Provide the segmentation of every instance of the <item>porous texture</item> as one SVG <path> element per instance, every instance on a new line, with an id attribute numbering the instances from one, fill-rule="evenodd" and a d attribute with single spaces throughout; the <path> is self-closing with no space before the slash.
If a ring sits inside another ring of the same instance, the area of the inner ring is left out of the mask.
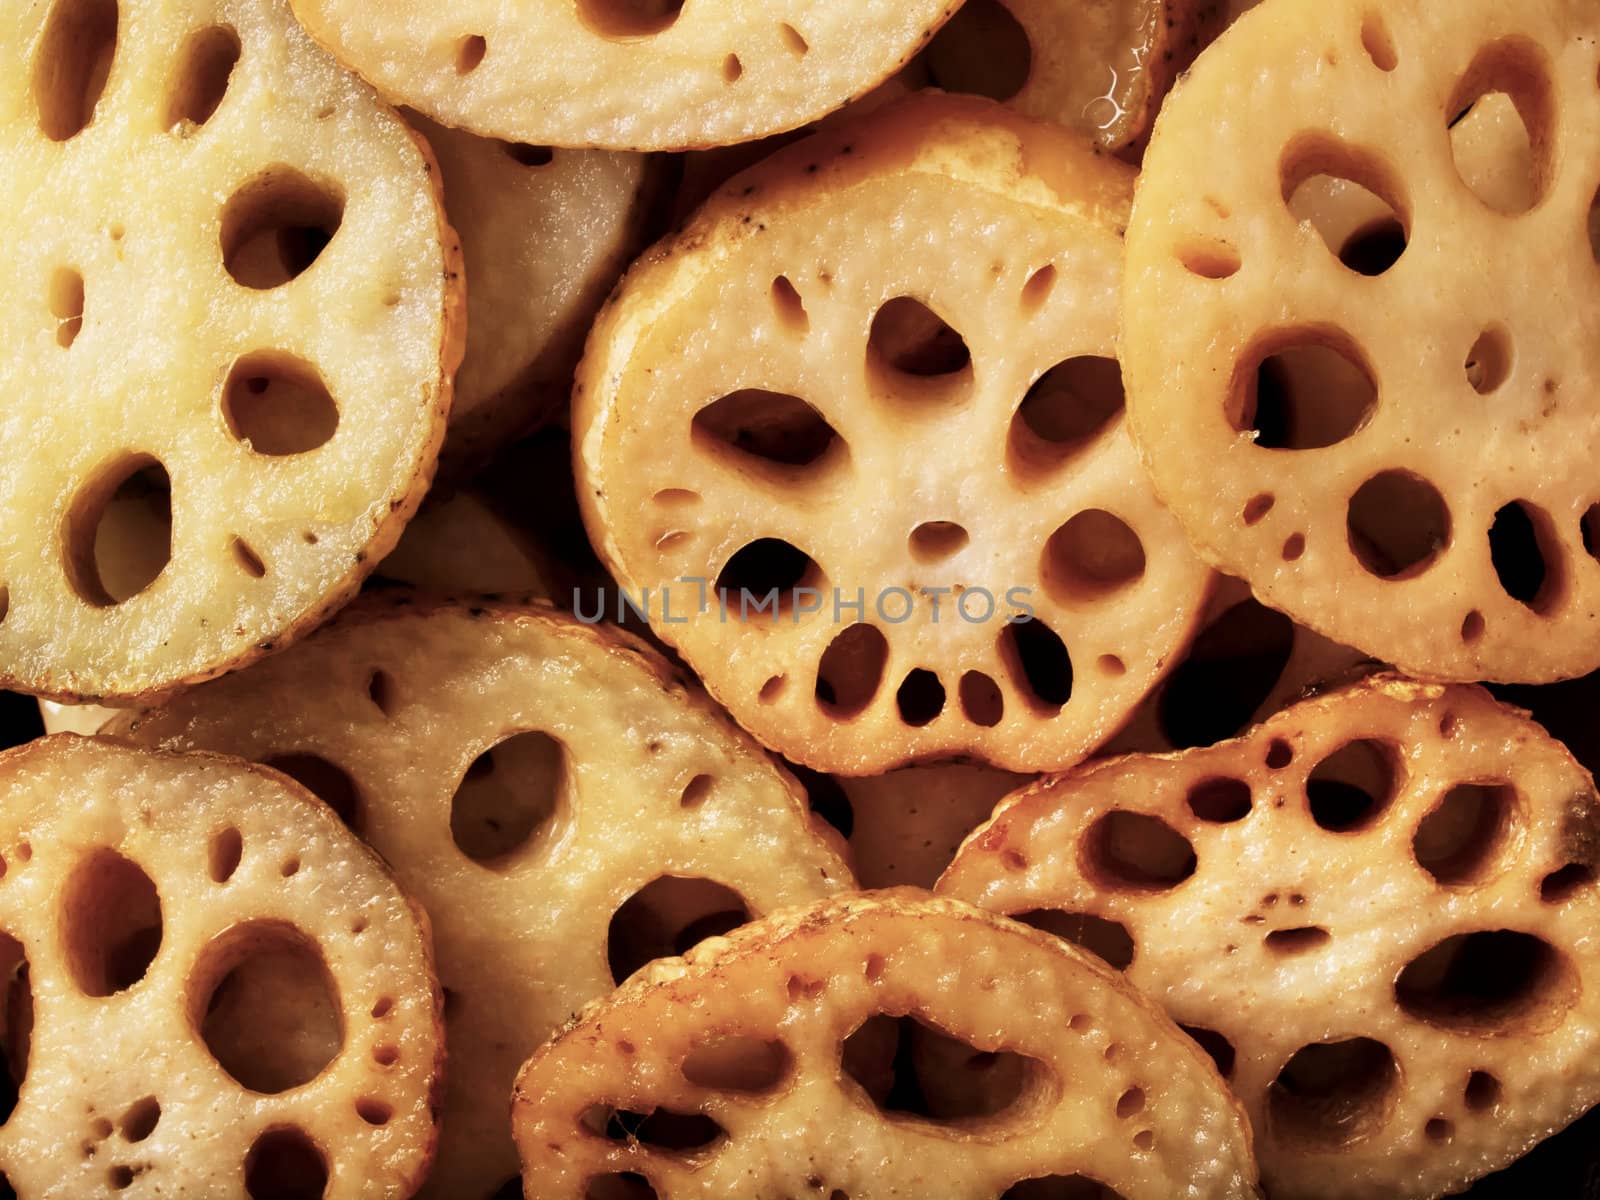
<path id="1" fill-rule="evenodd" d="M 662 876 L 712 881 L 732 890 L 752 916 L 852 886 L 837 839 L 810 816 L 794 781 L 641 643 L 541 608 L 418 606 L 396 602 L 350 612 L 291 652 L 189 693 L 122 726 L 125 735 L 153 746 L 218 748 L 253 760 L 326 763 L 320 777 L 344 777 L 352 823 L 428 909 L 434 926 L 450 1051 L 438 1161 L 423 1194 L 460 1200 L 485 1198 L 518 1172 L 505 1110 L 515 1070 L 542 1040 L 584 1003 L 612 988 L 608 939 L 613 916 L 629 898 Z M 554 738 L 554 758 L 506 739 L 527 732 Z M 486 855 L 484 847 L 521 819 L 527 836 Z"/>
<path id="2" fill-rule="evenodd" d="M 1124 722 L 1191 633 L 1210 578 L 1144 480 L 1123 423 L 1116 351 L 1120 235 L 1133 172 L 1065 134 L 981 100 L 926 94 L 798 143 L 725 185 L 680 235 L 660 245 L 635 266 L 593 330 L 574 396 L 574 437 L 580 501 L 595 545 L 629 596 L 647 599 L 654 632 L 677 648 L 741 724 L 788 757 L 818 770 L 865 775 L 917 760 L 966 754 L 1014 771 L 1064 767 L 1081 759 Z"/>
<path id="3" fill-rule="evenodd" d="M 937 890 L 1105 946 L 1088 917 L 1122 926 L 1127 976 L 1231 1064 L 1228 1082 L 1250 1112 L 1267 1191 L 1290 1200 L 1437 1198 L 1507 1164 L 1600 1100 L 1600 963 L 1591 933 L 1597 915 L 1600 813 L 1591 779 L 1566 751 L 1529 720 L 1474 688 L 1420 685 L 1384 676 L 1291 708 L 1240 740 L 1179 755 L 1125 758 L 1041 783 L 1016 794 L 965 844 Z"/>
<path id="4" fill-rule="evenodd" d="M 178 6 L 135 0 L 59 0 L 26 6 L 0 36 L 0 203 L 9 231 L 0 250 L 12 335 L 0 382 L 9 400 L 0 421 L 0 502 L 9 516 L 0 535 L 0 672 L 7 686 L 62 698 L 135 697 L 212 676 L 283 644 L 338 607 L 394 541 L 424 492 L 443 432 L 461 336 L 459 252 L 441 214 L 431 158 L 394 114 L 318 49 L 274 0 L 226 0 Z"/>
<path id="5" fill-rule="evenodd" d="M 1254 1196 L 1254 1167 L 1245 1122 L 1208 1061 L 1144 999 L 1101 965 L 1045 936 L 970 908 L 907 890 L 843 898 L 780 914 L 659 965 L 582 1013 L 529 1061 L 517 1081 L 512 1115 L 529 1200 L 586 1196 L 588 1182 L 636 1172 L 662 1200 L 736 1195 L 761 1200 L 800 1195 L 846 1195 L 857 1200 L 937 1194 L 963 1200 L 995 1196 L 1023 1180 L 1081 1175 L 1130 1200 Z M 979 1118 L 938 1122 L 887 1115 L 841 1064 L 841 1043 L 874 1015 L 911 1016 L 983 1053 L 1031 1058 L 1020 1092 L 1004 1110 Z M 701 1151 L 666 1153 L 632 1138 L 609 1138 L 584 1120 L 596 1108 L 646 1113 L 659 1109 L 710 1117 L 723 1132 Z M 753 1064 L 733 1048 L 763 1046 L 786 1065 L 774 1083 L 755 1091 L 739 1085 Z M 721 1071 L 703 1068 L 721 1043 Z"/>
<path id="6" fill-rule="evenodd" d="M 553 415 L 564 417 L 573 374 L 591 319 L 639 245 L 646 204 L 660 169 L 646 156 L 618 152 L 578 151 L 500 141 L 441 126 L 415 113 L 407 116 L 437 155 L 448 215 L 460 236 L 469 285 L 467 348 L 458 372 L 441 470 L 453 479 L 471 470 L 501 446 Z"/>
<path id="7" fill-rule="evenodd" d="M 895 72 L 959 6 L 951 0 L 869 0 L 844 6 L 819 0 L 790 0 L 753 6 L 740 0 L 585 0 L 504 5 L 491 0 L 465 0 L 445 8 L 415 0 L 375 8 L 361 0 L 295 0 L 294 11 L 313 36 L 382 92 L 447 124 L 515 142 L 614 149 L 683 150 L 745 141 L 793 128 L 837 108 Z"/>
<path id="8" fill-rule="evenodd" d="M 0 756 L 0 922 L 6 980 L 6 1042 L 9 1061 L 24 1063 L 16 1106 L 0 1131 L 0 1170 L 16 1194 L 30 1198 L 260 1196 L 270 1177 L 292 1190 L 324 1173 L 326 1199 L 410 1196 L 430 1160 L 435 1134 L 434 1101 L 444 1054 L 426 924 L 375 856 L 304 790 L 278 774 L 218 756 L 158 754 L 62 734 Z M 324 1005 L 315 1013 L 300 1001 L 309 994 Z M 299 990 L 322 974 L 326 988 Z"/>
<path id="9" fill-rule="evenodd" d="M 1452 680 L 1544 681 L 1583 673 L 1600 664 L 1599 492 L 1592 477 L 1600 306 L 1594 219 L 1600 146 L 1591 133 L 1600 117 L 1600 12 L 1581 0 L 1542 0 L 1524 4 L 1287 0 L 1246 14 L 1206 52 L 1168 100 L 1147 155 L 1128 236 L 1125 338 L 1130 420 L 1159 490 L 1204 556 L 1305 625 L 1419 676 Z M 1295 200 L 1305 189 L 1331 180 L 1377 204 L 1388 251 L 1373 260 L 1371 243 L 1353 247 Z M 1318 381 L 1268 380 L 1256 370 L 1263 357 L 1305 354 L 1343 364 Z"/>

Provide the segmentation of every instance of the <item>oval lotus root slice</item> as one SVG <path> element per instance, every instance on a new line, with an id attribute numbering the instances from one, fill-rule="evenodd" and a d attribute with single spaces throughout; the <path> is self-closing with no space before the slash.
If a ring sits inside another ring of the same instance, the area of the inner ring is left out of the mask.
<path id="1" fill-rule="evenodd" d="M 1416 684 L 1383 676 L 1290 708 L 1238 741 L 1176 755 L 1125 758 L 1045 781 L 1016 794 L 965 844 L 937 889 L 1087 944 L 1119 967 L 1215 1055 L 1251 1116 L 1268 1191 L 1291 1200 L 1438 1197 L 1508 1163 L 1600 1101 L 1595 1032 L 1600 963 L 1591 931 L 1600 913 L 1600 808 L 1590 776 L 1543 730 L 1478 689 Z"/>
<path id="2" fill-rule="evenodd" d="M 1125 721 L 1192 632 L 1210 578 L 1147 485 L 1122 421 L 1116 346 L 1119 228 L 1133 172 L 1060 131 L 976 98 L 921 95 L 788 148 L 726 185 L 677 239 L 661 244 L 636 265 L 598 322 L 580 371 L 573 418 L 580 500 L 595 544 L 629 597 L 648 600 L 654 631 L 675 646 L 743 725 L 787 757 L 817 770 L 866 775 L 917 760 L 964 754 L 1019 771 L 1076 763 Z"/>
<path id="3" fill-rule="evenodd" d="M 1224 27 L 1224 15 L 1218 3 L 1202 0 L 968 0 L 919 57 L 933 83 L 944 90 L 988 96 L 1030 116 L 1055 121 L 1084 134 L 1112 152 L 1137 154 L 1142 148 L 1163 99 L 1175 79 Z"/>
<path id="4" fill-rule="evenodd" d="M 1108 743 L 1105 754 L 1152 753 L 1209 745 L 1238 735 L 1295 702 L 1380 668 L 1359 651 L 1334 643 L 1258 602 L 1243 581 L 1219 575 L 1199 632 L 1176 665 L 1141 706 L 1127 726 Z"/>
<path id="5" fill-rule="evenodd" d="M 0 677 L 10 686 L 63 699 L 134 698 L 218 674 L 296 637 L 344 601 L 397 538 L 432 474 L 461 343 L 459 249 L 442 217 L 430 155 L 398 118 L 310 41 L 279 2 L 228 0 L 173 6 L 146 0 L 57 0 L 30 6 L 0 34 L 0 205 L 13 232 L 0 241 L 13 344 L 0 369 L 7 404 L 0 500 L 9 515 L 0 542 Z"/>
<path id="6" fill-rule="evenodd" d="M 515 1071 L 541 1041 L 586 1002 L 612 988 L 645 961 L 776 908 L 819 898 L 853 884 L 837 838 L 808 813 L 798 786 L 699 692 L 678 681 L 660 658 L 633 640 L 542 608 L 420 606 L 402 603 L 354 609 L 300 646 L 112 728 L 144 744 L 221 750 L 285 769 L 335 804 L 429 910 L 435 935 L 450 1055 L 437 1164 L 422 1194 L 456 1200 L 484 1200 L 518 1173 L 506 1112 Z"/>
<path id="7" fill-rule="evenodd" d="M 619 278 L 642 233 L 646 204 L 658 172 L 646 156 L 616 152 L 578 151 L 502 141 L 440 126 L 413 112 L 406 118 L 428 141 L 438 160 L 447 212 L 460 236 L 469 286 L 466 350 L 457 376 L 441 470 L 455 479 L 469 472 L 497 449 L 566 406 L 583 340 L 597 308 Z"/>
<path id="8" fill-rule="evenodd" d="M 605 999 L 592 1004 L 532 1057 L 517 1080 L 512 1117 L 529 1200 L 625 1195 L 680 1200 L 685 1197 L 847 1195 L 854 1200 L 920 1195 L 976 1198 L 1056 1194 L 1149 1198 L 1254 1196 L 1255 1170 L 1245 1123 L 1212 1066 L 1153 1006 L 1100 964 L 1051 938 L 971 908 L 906 889 L 836 899 L 773 916 L 655 965 Z M 981 1084 L 962 1094 L 915 1095 L 917 1076 L 894 1063 L 896 1044 L 920 1058 L 922 1074 L 953 1059 L 983 1061 Z"/>
<path id="9" fill-rule="evenodd" d="M 407 585 L 425 593 L 440 596 L 502 594 L 551 598 L 558 569 L 532 533 L 507 517 L 489 497 L 471 489 L 447 493 L 435 488 L 409 524 L 396 547 L 375 570 L 374 579 Z"/>
<path id="10" fill-rule="evenodd" d="M 1595 49 L 1600 13 L 1580 0 L 1544 0 L 1511 6 L 1478 0 L 1444 9 L 1416 0 L 1387 4 L 1292 0 L 1244 15 L 1197 63 L 1158 120 L 1129 229 L 1125 337 L 1130 419 L 1158 487 L 1206 559 L 1249 582 L 1261 600 L 1330 638 L 1427 678 L 1537 682 L 1584 673 L 1600 664 L 1600 571 L 1591 447 L 1600 431 L 1589 397 L 1597 385 L 1600 291 L 1593 231 L 1600 148 L 1588 133 L 1600 119 Z M 1304 196 L 1331 189 L 1365 198 L 1367 239 L 1323 218 Z M 1309 361 L 1321 386 L 1294 383 Z"/>
<path id="11" fill-rule="evenodd" d="M 489 0 L 466 0 L 444 9 L 417 1 L 375 8 L 358 0 L 294 0 L 295 14 L 316 39 L 384 93 L 452 126 L 514 142 L 643 150 L 684 150 L 746 141 L 796 127 L 843 105 L 896 71 L 957 8 L 953 0 L 873 0 L 847 5 L 797 0 L 753 6 L 738 0 L 585 0 L 569 3 L 546 0 L 509 7 Z"/>
<path id="12" fill-rule="evenodd" d="M 0 1169 L 12 1195 L 65 1200 L 106 1196 L 317 1196 L 329 1199 L 410 1196 L 431 1159 L 444 1049 L 426 918 L 406 898 L 379 859 L 304 790 L 281 775 L 220 756 L 159 753 L 61 734 L 0 755 L 0 974 L 4 988 L 4 1044 L 15 1090 L 0 1132 Z"/>

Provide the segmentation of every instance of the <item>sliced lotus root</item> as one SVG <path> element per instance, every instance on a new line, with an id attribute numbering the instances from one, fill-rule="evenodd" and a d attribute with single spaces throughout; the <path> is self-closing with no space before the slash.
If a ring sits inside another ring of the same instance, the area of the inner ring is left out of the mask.
<path id="1" fill-rule="evenodd" d="M 376 579 L 408 585 L 430 594 L 445 596 L 500 593 L 551 598 L 556 570 L 544 550 L 532 534 L 504 515 L 490 498 L 471 490 L 446 494 L 436 490 L 430 494 L 396 546 L 375 571 Z"/>
<path id="2" fill-rule="evenodd" d="M 1258 602 L 1242 581 L 1219 575 L 1200 629 L 1178 663 L 1134 715 L 1132 721 L 1107 745 L 1105 753 L 1158 752 L 1209 745 L 1235 736 L 1298 700 L 1379 668 L 1360 652 L 1334 643 Z"/>
<path id="3" fill-rule="evenodd" d="M 0 538 L 0 677 L 6 685 L 62 698 L 135 697 L 218 674 L 294 638 L 344 601 L 396 539 L 427 485 L 442 433 L 461 339 L 459 251 L 441 213 L 430 156 L 398 118 L 311 42 L 280 2 L 235 0 L 166 6 L 150 0 L 58 0 L 26 6 L 0 35 L 5 118 L 0 119 L 0 204 L 10 232 L 0 242 L 0 271 L 12 294 L 12 351 L 0 366 L 0 388 L 8 398 L 0 500 L 9 515 Z"/>
<path id="4" fill-rule="evenodd" d="M 295 13 L 313 36 L 382 92 L 447 124 L 514 142 L 643 150 L 683 150 L 746 141 L 794 128 L 837 108 L 893 74 L 958 7 L 959 0 L 873 0 L 843 5 L 820 0 L 791 0 L 753 5 L 737 0 L 587 0 L 504 5 L 493 0 L 461 0 L 446 7 L 414 0 L 375 7 L 364 0 L 293 0 Z"/>
<path id="5" fill-rule="evenodd" d="M 678 649 L 743 726 L 790 758 L 819 770 L 866 775 L 917 760 L 964 753 L 1018 771 L 1076 763 L 1125 721 L 1193 630 L 1210 576 L 1146 484 L 1121 418 L 1122 389 L 1115 354 L 1121 220 L 1133 172 L 1061 131 L 973 97 L 918 96 L 790 147 L 726 185 L 684 231 L 638 263 L 596 325 L 575 391 L 574 430 L 580 497 L 594 542 L 632 601 L 648 600 L 653 629 Z"/>
<path id="6" fill-rule="evenodd" d="M 1137 153 L 1142 147 L 1168 88 L 1224 26 L 1224 14 L 1215 0 L 968 0 L 919 57 L 933 83 L 945 90 L 989 96 L 1025 114 L 1058 122 L 1092 138 L 1109 151 Z"/>
<path id="7" fill-rule="evenodd" d="M 403 1197 L 410 1196 L 431 1158 L 444 1047 L 426 923 L 375 856 L 307 793 L 279 775 L 219 756 L 161 754 L 63 734 L 0 755 L 0 981 L 6 1064 L 14 1086 L 0 1122 L 0 1165 L 6 1194 L 27 1197 Z"/>
<path id="8" fill-rule="evenodd" d="M 1177 755 L 1125 758 L 1043 782 L 1014 796 L 965 845 L 938 888 L 1093 948 L 1159 1002 L 1215 1056 L 1251 1115 L 1268 1192 L 1292 1200 L 1440 1197 L 1505 1164 L 1600 1101 L 1600 956 L 1592 932 L 1600 913 L 1600 808 L 1590 776 L 1534 723 L 1475 688 L 1426 686 L 1383 676 L 1290 708 L 1239 741 Z"/>
<path id="9" fill-rule="evenodd" d="M 512 1119 L 530 1200 L 609 1196 L 680 1198 L 846 1196 L 853 1200 L 934 1195 L 962 1200 L 1060 1195 L 1138 1200 L 1255 1196 L 1255 1171 L 1246 1124 L 1209 1063 L 1149 1002 L 1096 962 L 1020 925 L 909 889 L 832 900 L 765 919 L 651 968 L 581 1014 L 533 1056 L 517 1080 Z M 918 1087 L 918 1075 L 953 1062 L 973 1065 L 979 1080 L 964 1093 Z M 916 1072 L 899 1070 L 908 1047 L 921 1065 Z"/>
<path id="10" fill-rule="evenodd" d="M 195 690 L 114 729 L 144 744 L 218 749 L 277 766 L 312 786 L 386 859 L 432 917 L 450 1054 L 438 1158 L 424 1194 L 454 1200 L 483 1200 L 518 1173 L 506 1112 L 515 1070 L 551 1030 L 644 962 L 780 906 L 813 900 L 852 884 L 835 836 L 809 817 L 797 785 L 699 693 L 676 681 L 663 661 L 634 641 L 540 608 L 399 605 L 355 609 L 289 652 Z"/>
<path id="11" fill-rule="evenodd" d="M 1358 3 L 1284 0 L 1244 16 L 1200 60 L 1166 105 L 1147 156 L 1129 233 L 1125 336 L 1130 419 L 1159 489 L 1207 560 L 1248 581 L 1261 600 L 1330 638 L 1429 678 L 1547 681 L 1600 666 L 1600 491 L 1592 477 L 1600 302 L 1595 200 L 1600 178 L 1600 89 L 1595 88 L 1600 11 L 1583 0 Z M 1341 192 L 1359 227 L 1326 218 L 1318 198 Z"/>
<path id="12" fill-rule="evenodd" d="M 566 405 L 583 340 L 597 308 L 618 279 L 639 238 L 654 170 L 646 156 L 611 152 L 576 151 L 483 138 L 407 114 L 437 155 L 449 218 L 459 233 L 469 282 L 466 351 L 457 375 L 442 469 L 458 475 Z"/>
<path id="13" fill-rule="evenodd" d="M 968 834 L 990 817 L 999 800 L 1029 781 L 1028 777 L 978 764 L 952 763 L 902 768 L 874 777 L 832 777 L 801 772 L 813 808 L 846 834 L 857 880 L 866 888 L 909 886 L 931 888 Z"/>

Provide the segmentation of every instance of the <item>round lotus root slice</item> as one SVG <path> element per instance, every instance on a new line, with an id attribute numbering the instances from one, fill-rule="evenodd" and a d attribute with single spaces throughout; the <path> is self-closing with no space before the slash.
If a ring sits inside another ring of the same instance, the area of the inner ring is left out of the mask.
<path id="1" fill-rule="evenodd" d="M 7 1194 L 33 1198 L 317 1196 L 331 1199 L 411 1196 L 431 1159 L 444 1048 L 427 924 L 379 860 L 322 804 L 282 775 L 214 754 L 162 754 L 68 734 L 43 739 L 0 756 L 0 975 L 6 1067 L 13 1085 L 0 1128 L 0 1174 Z"/>
<path id="2" fill-rule="evenodd" d="M 1590 776 L 1536 724 L 1476 688 L 1415 684 L 1385 675 L 1292 707 L 1240 740 L 1176 755 L 1124 757 L 1019 791 L 964 846 L 937 889 L 1057 933 L 1106 957 L 1210 1050 L 1250 1114 L 1268 1193 L 1291 1200 L 1392 1200 L 1444 1196 L 1501 1167 L 1600 1102 L 1600 959 L 1591 931 L 1600 915 L 1600 808 Z"/>
<path id="3" fill-rule="evenodd" d="M 449 125 L 514 142 L 628 150 L 686 150 L 746 141 L 800 126 L 845 104 L 895 72 L 959 6 L 959 0 L 871 0 L 842 6 L 822 0 L 789 0 L 752 6 L 740 0 L 548 0 L 508 6 L 492 0 L 460 0 L 446 8 L 416 0 L 375 7 L 362 0 L 292 0 L 295 14 L 316 39 L 385 94 Z"/>
<path id="4" fill-rule="evenodd" d="M 0 500 L 9 516 L 0 535 L 0 677 L 7 686 L 66 699 L 141 697 L 231 669 L 296 637 L 345 601 L 396 539 L 429 482 L 449 407 L 449 379 L 462 350 L 460 251 L 442 215 L 430 153 L 396 116 L 309 40 L 280 2 L 236 0 L 170 5 L 147 0 L 56 0 L 27 6 L 0 34 L 0 206 L 11 234 L 0 240 L 12 349 L 0 366 L 6 409 Z"/>
<path id="5" fill-rule="evenodd" d="M 502 141 L 444 127 L 411 112 L 406 118 L 427 139 L 438 160 L 447 214 L 460 236 L 468 281 L 466 349 L 456 379 L 441 472 L 455 478 L 469 473 L 496 450 L 566 406 L 583 339 L 597 309 L 639 246 L 648 201 L 660 173 L 647 156 L 617 152 L 569 150 Z"/>
<path id="6" fill-rule="evenodd" d="M 1181 658 L 1140 707 L 1131 720 L 1105 747 L 1105 754 L 1153 753 L 1211 745 L 1238 735 L 1293 703 L 1381 668 L 1359 651 L 1334 643 L 1260 603 L 1241 580 L 1219 575 L 1198 633 Z"/>
<path id="7" fill-rule="evenodd" d="M 1330 638 L 1426 678 L 1539 682 L 1583 673 L 1600 665 L 1600 497 L 1591 466 L 1600 418 L 1589 398 L 1600 384 L 1600 275 L 1595 200 L 1600 177 L 1600 90 L 1595 87 L 1600 10 L 1581 0 L 1358 3 L 1288 0 L 1245 15 L 1204 55 L 1167 103 L 1148 152 L 1129 230 L 1124 344 L 1130 420 L 1156 483 L 1205 559 L 1248 582 L 1261 600 Z M 1362 218 L 1358 228 L 1328 218 L 1314 198 L 1335 192 Z"/>
<path id="8" fill-rule="evenodd" d="M 1246 1123 L 1211 1063 L 1144 998 L 1094 959 L 1021 925 L 910 888 L 839 898 L 778 914 L 653 966 L 610 996 L 589 1006 L 532 1057 L 518 1079 L 511 1114 L 529 1199 L 848 1196 L 853 1200 L 935 1195 L 961 1200 L 1060 1194 L 1141 1199 L 1255 1197 L 1255 1170 Z M 977 1072 L 973 1086 L 960 1090 L 919 1084 L 955 1062 Z"/>
<path id="9" fill-rule="evenodd" d="M 363 604 L 293 649 L 112 728 L 144 744 L 221 750 L 277 767 L 301 779 L 345 813 L 352 827 L 382 854 L 432 917 L 450 1054 L 437 1163 L 421 1194 L 451 1200 L 485 1200 L 518 1174 L 506 1108 L 516 1070 L 543 1039 L 581 1007 L 650 960 L 779 907 L 808 902 L 853 885 L 838 837 L 808 814 L 800 788 L 700 693 L 677 680 L 662 659 L 630 638 L 539 608 Z"/>
<path id="10" fill-rule="evenodd" d="M 1138 155 L 1169 87 L 1225 25 L 1221 5 L 1208 0 L 968 0 L 919 58 L 933 84 L 946 90 L 988 96 L 1030 116 L 1056 121 L 1090 137 L 1109 151 Z"/>
<path id="11" fill-rule="evenodd" d="M 592 537 L 632 604 L 647 600 L 654 631 L 677 648 L 740 723 L 787 757 L 815 769 L 859 776 L 926 759 L 965 754 L 1014 771 L 1065 767 L 1080 760 L 1125 721 L 1193 631 L 1211 577 L 1146 482 L 1124 424 L 1116 345 L 1121 223 L 1134 172 L 1061 131 L 973 97 L 918 96 L 790 147 L 727 184 L 682 233 L 637 263 L 595 326 L 575 391 L 574 434 L 580 497 Z"/>

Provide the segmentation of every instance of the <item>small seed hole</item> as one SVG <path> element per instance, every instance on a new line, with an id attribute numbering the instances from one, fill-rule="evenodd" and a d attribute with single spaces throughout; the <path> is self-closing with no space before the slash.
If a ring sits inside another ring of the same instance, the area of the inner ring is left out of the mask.
<path id="1" fill-rule="evenodd" d="M 193 126 L 204 126 L 216 112 L 225 97 L 232 73 L 240 57 L 241 43 L 235 30 L 227 26 L 211 26 L 192 35 L 180 53 L 167 100 L 166 125 L 169 129 L 188 123 Z"/>
<path id="2" fill-rule="evenodd" d="M 929 724 L 943 712 L 946 700 L 945 688 L 935 673 L 918 667 L 908 673 L 897 691 L 896 698 L 897 708 L 902 721 L 907 725 L 916 728 Z"/>
<path id="3" fill-rule="evenodd" d="M 1466 377 L 1473 389 L 1480 394 L 1490 394 L 1502 386 L 1510 373 L 1512 350 L 1508 332 L 1501 326 L 1493 326 L 1482 333 L 1469 352 L 1465 364 Z"/>
<path id="4" fill-rule="evenodd" d="M 1347 517 L 1348 544 L 1362 568 L 1381 579 L 1410 579 L 1426 571 L 1449 543 L 1451 535 L 1451 516 L 1442 496 L 1432 484 L 1407 470 L 1390 470 L 1379 473 L 1360 486 L 1349 502 Z"/>
<path id="5" fill-rule="evenodd" d="M 487 47 L 486 39 L 480 35 L 468 35 L 460 40 L 457 45 L 455 59 L 455 68 L 458 75 L 468 75 L 477 69 L 482 63 L 486 55 Z"/>
<path id="6" fill-rule="evenodd" d="M 85 301 L 85 290 L 83 276 L 75 268 L 64 267 L 54 270 L 49 289 L 49 304 L 50 310 L 57 323 L 56 334 L 57 345 L 63 349 L 70 348 L 81 331 Z"/>

